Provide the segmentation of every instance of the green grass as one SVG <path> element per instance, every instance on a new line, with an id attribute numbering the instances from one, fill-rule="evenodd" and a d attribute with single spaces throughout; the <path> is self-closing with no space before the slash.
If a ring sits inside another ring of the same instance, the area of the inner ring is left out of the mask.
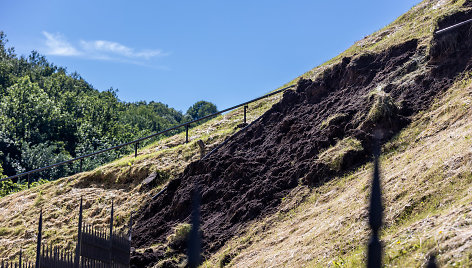
<path id="1" fill-rule="evenodd" d="M 5 227 L 0 227 L 0 236 L 4 236 L 10 233 L 11 231 L 9 228 Z"/>
<path id="2" fill-rule="evenodd" d="M 339 141 L 333 146 L 320 153 L 318 157 L 321 162 L 329 166 L 332 170 L 336 171 L 340 171 L 342 167 L 345 160 L 345 157 L 348 153 L 362 151 L 363 149 L 360 141 L 352 137 L 348 137 Z"/>
<path id="3" fill-rule="evenodd" d="M 186 223 L 181 223 L 174 228 L 174 233 L 167 237 L 167 242 L 170 247 L 177 246 L 184 244 L 186 240 L 187 240 L 190 233 L 192 227 L 190 224 Z"/>
<path id="4" fill-rule="evenodd" d="M 330 116 L 320 124 L 320 129 L 323 129 L 329 126 L 335 125 L 342 121 L 343 120 L 349 115 L 345 113 L 337 113 L 335 114 Z"/>

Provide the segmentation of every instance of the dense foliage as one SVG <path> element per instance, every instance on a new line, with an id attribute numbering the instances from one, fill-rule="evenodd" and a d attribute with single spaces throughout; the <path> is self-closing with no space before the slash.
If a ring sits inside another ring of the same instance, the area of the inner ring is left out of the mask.
<path id="1" fill-rule="evenodd" d="M 5 178 L 3 177 L 7 177 L 3 174 L 3 169 L 1 163 L 0 165 L 0 179 Z"/>
<path id="2" fill-rule="evenodd" d="M 4 33 L 0 31 L 0 162 L 3 166 L 4 174 L 11 175 L 68 159 L 132 140 L 188 121 L 198 116 L 203 116 L 216 111 L 216 107 L 207 101 L 201 108 L 196 104 L 189 109 L 193 114 L 185 114 L 158 102 L 145 102 L 127 103 L 119 100 L 114 89 L 101 92 L 95 89 L 76 73 L 69 74 L 65 69 L 49 63 L 46 58 L 33 51 L 28 57 L 17 56 L 13 48 L 6 48 L 6 39 Z M 91 168 L 115 158 L 124 153 L 128 153 L 133 148 L 124 148 L 120 151 L 104 154 L 84 161 L 84 169 Z M 35 179 L 43 178 L 51 179 L 70 174 L 78 170 L 78 163 L 49 170 L 37 175 Z"/>
<path id="3" fill-rule="evenodd" d="M 188 115 L 194 120 L 201 118 L 207 115 L 212 114 L 217 112 L 217 108 L 213 103 L 205 101 L 198 101 L 187 110 L 187 115 Z"/>

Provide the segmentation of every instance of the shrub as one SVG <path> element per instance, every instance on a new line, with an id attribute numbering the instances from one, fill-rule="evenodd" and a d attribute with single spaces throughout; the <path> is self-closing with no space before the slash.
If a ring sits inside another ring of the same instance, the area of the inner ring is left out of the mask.
<path id="1" fill-rule="evenodd" d="M 173 249 L 180 249 L 184 248 L 192 227 L 190 224 L 186 223 L 181 223 L 174 228 L 174 233 L 167 237 L 168 246 Z"/>
<path id="2" fill-rule="evenodd" d="M 390 118 L 396 114 L 397 114 L 398 109 L 390 95 L 381 90 L 380 87 L 372 92 L 369 96 L 372 100 L 372 97 L 374 102 L 367 116 L 367 120 L 373 122 L 378 122 L 382 120 Z"/>

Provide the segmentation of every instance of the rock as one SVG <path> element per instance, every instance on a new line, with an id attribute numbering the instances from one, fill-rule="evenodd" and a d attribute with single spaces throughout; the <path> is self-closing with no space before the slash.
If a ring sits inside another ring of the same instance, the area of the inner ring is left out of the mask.
<path id="1" fill-rule="evenodd" d="M 153 188 L 157 183 L 156 179 L 157 177 L 157 172 L 152 172 L 144 181 L 143 179 L 142 186 L 149 188 Z"/>
<path id="2" fill-rule="evenodd" d="M 203 141 L 202 140 L 198 140 L 197 143 L 200 149 L 200 154 L 202 159 L 205 155 L 205 145 Z"/>

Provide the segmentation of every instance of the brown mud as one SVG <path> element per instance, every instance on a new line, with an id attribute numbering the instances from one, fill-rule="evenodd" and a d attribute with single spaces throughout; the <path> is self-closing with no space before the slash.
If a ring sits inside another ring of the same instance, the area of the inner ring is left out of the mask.
<path id="1" fill-rule="evenodd" d="M 472 40 L 470 27 L 463 27 L 434 38 L 429 53 L 425 47 L 418 47 L 418 40 L 412 40 L 377 54 L 366 54 L 352 58 L 345 58 L 338 64 L 327 70 L 315 80 L 300 80 L 295 91 L 287 91 L 280 102 L 276 104 L 256 122 L 233 136 L 231 140 L 207 159 L 191 163 L 180 176 L 169 183 L 166 191 L 151 203 L 143 207 L 135 225 L 133 236 L 133 246 L 137 248 L 164 242 L 178 223 L 189 222 L 191 207 L 190 196 L 196 182 L 201 190 L 201 228 L 204 254 L 210 254 L 221 248 L 225 242 L 242 230 L 252 220 L 274 212 L 284 196 L 299 183 L 318 185 L 333 177 L 366 162 L 370 156 L 374 130 L 381 130 L 384 142 L 391 138 L 410 122 L 411 116 L 428 107 L 436 96 L 447 89 L 458 75 L 471 68 Z M 357 139 L 362 146 L 361 150 L 349 151 L 343 156 L 338 170 L 318 159 L 318 154 L 348 136 Z M 162 251 L 148 251 L 144 254 L 134 253 L 131 263 L 137 267 L 154 263 L 163 258 Z M 453 24 L 457 19 L 452 17 L 438 23 L 440 28 Z"/>

